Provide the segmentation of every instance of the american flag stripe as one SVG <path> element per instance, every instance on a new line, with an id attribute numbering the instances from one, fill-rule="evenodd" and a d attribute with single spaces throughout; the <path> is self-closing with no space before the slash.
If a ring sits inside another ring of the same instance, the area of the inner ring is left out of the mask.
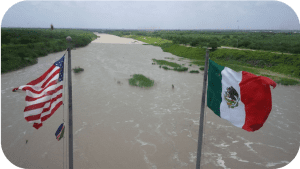
<path id="1" fill-rule="evenodd" d="M 39 98 L 44 95 L 49 95 L 47 94 L 52 92 L 50 91 L 54 91 L 57 90 L 57 86 L 59 87 L 60 85 L 64 85 L 62 84 L 54 84 L 47 87 L 47 88 L 40 92 L 36 93 L 35 92 L 37 91 L 32 92 L 32 90 L 27 90 L 26 92 L 28 97 L 27 98 L 31 100 L 34 98 Z"/>
<path id="2" fill-rule="evenodd" d="M 52 116 L 57 109 L 61 106 L 63 102 L 62 103 L 62 99 L 59 99 L 51 105 L 51 108 L 50 108 L 46 111 L 42 113 L 39 113 L 39 114 L 26 117 L 24 118 L 30 123 L 40 123 L 46 120 L 51 116 Z M 41 111 L 43 111 L 42 109 Z"/>
<path id="3" fill-rule="evenodd" d="M 55 70 L 57 71 L 52 72 L 50 72 L 55 74 L 52 74 L 52 79 L 51 76 L 46 79 L 45 79 L 40 83 L 34 86 L 32 85 L 27 85 L 29 84 L 21 86 L 17 89 L 25 91 L 29 90 L 30 91 L 31 91 L 35 93 L 39 93 L 46 89 L 49 86 L 54 85 L 59 76 L 59 69 Z M 43 88 L 42 86 L 43 84 Z"/>
<path id="4" fill-rule="evenodd" d="M 43 92 L 43 91 L 48 89 L 48 87 L 52 86 L 57 84 L 57 80 L 59 76 L 58 74 L 49 84 L 48 82 L 48 85 L 42 88 L 40 87 L 33 87 L 29 85 L 20 86 L 19 89 L 23 90 L 24 91 L 30 91 L 34 94 L 39 94 Z"/>
<path id="5" fill-rule="evenodd" d="M 25 112 L 37 109 L 42 108 L 46 106 L 46 104 L 50 102 L 51 103 L 57 100 L 57 99 L 62 97 L 62 93 L 56 93 L 58 94 L 54 96 L 54 95 L 47 97 L 42 98 L 44 99 L 39 99 L 44 101 L 44 102 L 37 102 L 36 104 L 28 105 L 28 103 L 24 110 L 24 112 Z M 47 100 L 45 101 L 43 100 Z"/>
<path id="6" fill-rule="evenodd" d="M 46 93 L 38 97 L 35 97 L 27 96 L 26 95 L 25 100 L 28 106 L 34 104 L 35 104 L 42 101 L 44 99 L 48 97 L 48 98 L 52 96 L 50 95 L 56 95 L 54 94 L 58 93 L 62 91 L 59 91 L 63 89 L 63 85 L 61 85 L 59 86 L 53 90 L 48 91 L 44 92 Z"/>
<path id="7" fill-rule="evenodd" d="M 62 95 L 58 95 L 60 96 L 58 98 L 54 98 L 50 103 L 49 100 L 47 105 L 46 103 L 44 108 L 35 109 L 29 112 L 25 112 L 24 117 L 25 115 L 25 119 L 29 122 L 39 123 L 44 121 L 50 117 L 62 104 Z"/>
<path id="8" fill-rule="evenodd" d="M 31 81 L 26 85 L 21 86 L 18 88 L 13 89 L 13 91 L 17 90 L 21 90 L 26 91 L 26 95 L 25 100 L 27 105 L 24 110 L 24 116 L 26 120 L 30 123 L 34 123 L 33 126 L 37 129 L 41 127 L 43 122 L 53 115 L 58 108 L 63 104 L 62 98 L 63 88 L 63 79 L 64 55 L 61 59 L 56 62 L 41 76 L 35 80 Z"/>
<path id="9" fill-rule="evenodd" d="M 42 114 L 40 113 L 46 112 L 47 109 L 44 110 L 44 108 L 49 108 L 51 104 L 52 102 L 52 104 L 56 104 L 56 102 L 58 100 L 62 99 L 61 95 L 60 95 L 56 97 L 58 98 L 56 99 L 51 101 L 49 101 L 43 106 L 45 107 L 42 107 L 34 109 L 27 111 L 24 112 L 24 117 L 30 116 L 33 115 Z M 55 103 L 53 103 L 54 101 Z"/>
<path id="10" fill-rule="evenodd" d="M 46 113 L 41 115 L 41 120 L 42 122 L 46 120 L 54 114 L 55 112 L 63 103 L 61 100 L 60 102 L 59 102 L 52 108 L 51 112 Z"/>
<path id="11" fill-rule="evenodd" d="M 58 79 L 60 70 L 59 69 L 55 71 L 44 83 L 41 87 L 41 88 L 45 88 L 46 85 L 51 81 L 52 84 L 53 81 L 51 80 L 55 79 L 55 80 Z"/>
<path id="12" fill-rule="evenodd" d="M 31 115 L 24 118 L 29 122 L 39 120 L 43 118 L 43 117 L 48 115 L 51 114 L 51 116 L 54 112 L 52 114 L 53 109 L 58 106 L 59 107 L 62 103 L 62 99 L 59 99 L 56 103 L 55 101 L 53 105 L 52 103 L 48 108 L 42 109 L 39 111 L 41 112 L 35 115 Z M 44 121 L 43 119 L 42 122 Z"/>
<path id="13" fill-rule="evenodd" d="M 27 84 L 28 85 L 35 85 L 42 86 L 40 85 L 39 84 L 39 83 L 43 83 L 47 78 L 48 80 L 48 78 L 52 73 L 53 75 L 53 71 L 56 71 L 58 68 L 54 65 L 52 65 L 42 76 L 37 79 L 32 81 Z"/>
<path id="14" fill-rule="evenodd" d="M 62 103 L 62 94 L 61 94 L 56 97 L 51 99 L 52 100 L 46 101 L 49 104 L 46 104 L 45 101 L 43 105 L 38 105 L 41 107 L 38 107 L 35 109 L 32 110 L 38 110 L 36 109 L 40 110 L 40 113 L 35 112 L 33 113 L 38 113 L 34 115 L 33 116 L 31 112 L 26 113 L 26 115 L 29 115 L 27 116 L 26 117 L 24 113 L 24 115 L 26 120 L 29 121 L 35 120 L 42 117 L 41 115 L 44 114 L 50 113 L 49 112 L 52 108 L 56 106 L 56 104 L 59 104 L 60 100 Z"/>

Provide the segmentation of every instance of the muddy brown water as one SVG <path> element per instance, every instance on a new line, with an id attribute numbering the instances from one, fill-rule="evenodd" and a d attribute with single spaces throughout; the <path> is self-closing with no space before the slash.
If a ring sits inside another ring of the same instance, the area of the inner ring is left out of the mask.
<path id="1" fill-rule="evenodd" d="M 116 169 L 129 168 L 133 169 L 178 168 L 195 168 L 203 77 L 203 73 L 195 74 L 184 72 L 167 71 L 152 64 L 152 58 L 158 59 L 173 58 L 178 63 L 184 63 L 178 61 L 179 57 L 162 51 L 161 48 L 143 44 L 130 39 L 125 40 L 111 35 L 99 34 L 100 38 L 85 47 L 72 50 L 72 67 L 79 66 L 84 68 L 84 72 L 77 74 L 72 73 L 73 101 L 74 168 L 95 168 Z M 299 115 L 300 86 L 284 86 L 278 85 L 272 92 L 273 107 L 270 115 L 263 127 L 258 131 L 251 133 L 235 127 L 228 122 L 214 115 L 209 108 L 205 107 L 205 114 L 204 135 L 201 168 L 278 168 L 284 166 L 293 160 L 299 149 L 300 132 Z M 63 121 L 68 122 L 67 98 L 65 98 L 65 106 L 58 109 L 56 113 L 38 130 L 34 129 L 24 118 L 23 112 L 25 105 L 25 93 L 14 93 L 10 91 L 14 88 L 25 84 L 41 75 L 57 60 L 65 53 L 59 52 L 38 59 L 38 64 L 12 72 L 1 75 L 1 139 L 2 149 L 5 155 L 13 164 L 23 168 L 60 168 L 67 167 L 66 155 L 67 139 L 59 141 L 55 139 L 55 131 Z M 142 74 L 155 81 L 154 87 L 147 89 L 133 87 L 128 84 L 128 80 L 132 74 Z M 108 42 L 104 39 L 116 39 Z M 199 69 L 196 65 L 191 69 Z M 65 89 L 65 97 L 69 93 Z M 175 88 L 171 89 L 173 83 Z"/>

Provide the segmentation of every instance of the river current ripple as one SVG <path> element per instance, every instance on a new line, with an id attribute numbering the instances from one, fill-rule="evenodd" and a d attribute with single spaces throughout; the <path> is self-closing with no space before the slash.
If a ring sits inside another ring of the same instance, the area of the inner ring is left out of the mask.
<path id="1" fill-rule="evenodd" d="M 198 134 L 203 78 L 203 73 L 195 74 L 184 72 L 167 71 L 152 64 L 152 59 L 174 58 L 173 62 L 181 63 L 195 71 L 199 68 L 195 65 L 189 67 L 188 60 L 179 61 L 179 57 L 162 51 L 161 48 L 149 45 L 144 45 L 131 39 L 122 39 L 121 43 L 107 42 L 105 39 L 115 39 L 120 42 L 120 38 L 111 35 L 99 34 L 100 38 L 85 47 L 72 50 L 72 68 L 79 66 L 84 68 L 84 72 L 77 74 L 72 73 L 73 101 L 74 168 L 104 168 L 109 169 L 132 168 L 195 168 L 196 163 Z M 205 107 L 205 114 L 204 135 L 201 168 L 278 168 L 284 166 L 293 160 L 299 149 L 300 132 L 299 117 L 299 110 L 300 90 L 299 86 L 284 86 L 278 85 L 275 89 L 271 89 L 273 105 L 271 114 L 262 128 L 255 132 L 247 132 L 233 126 L 228 122 L 216 116 L 209 108 Z M 13 164 L 23 168 L 61 168 L 67 164 L 66 158 L 62 158 L 66 152 L 68 131 L 65 140 L 57 141 L 54 134 L 58 126 L 64 121 L 68 122 L 67 96 L 67 88 L 65 88 L 64 107 L 59 108 L 55 114 L 38 130 L 34 129 L 24 118 L 23 112 L 25 105 L 25 93 L 14 93 L 10 91 L 14 88 L 25 84 L 38 77 L 65 53 L 59 52 L 38 59 L 38 64 L 12 72 L 1 75 L 1 122 L 2 148 L 6 156 Z M 155 81 L 154 87 L 147 89 L 133 87 L 128 84 L 128 79 L 134 74 L 142 74 Z"/>

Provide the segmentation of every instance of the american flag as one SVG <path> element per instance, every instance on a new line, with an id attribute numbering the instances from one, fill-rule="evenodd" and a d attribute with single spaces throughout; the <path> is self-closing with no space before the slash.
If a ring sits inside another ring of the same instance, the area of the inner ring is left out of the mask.
<path id="1" fill-rule="evenodd" d="M 26 120 L 30 123 L 34 123 L 33 126 L 34 128 L 38 129 L 42 126 L 42 122 L 43 122 L 53 115 L 58 108 L 63 104 L 62 98 L 63 88 L 64 59 L 64 54 L 61 59 L 57 61 L 41 76 L 35 80 L 32 81 L 25 85 L 19 87 L 12 90 L 14 92 L 20 90 L 26 91 L 26 95 L 25 100 L 27 105 L 24 110 L 24 116 Z"/>

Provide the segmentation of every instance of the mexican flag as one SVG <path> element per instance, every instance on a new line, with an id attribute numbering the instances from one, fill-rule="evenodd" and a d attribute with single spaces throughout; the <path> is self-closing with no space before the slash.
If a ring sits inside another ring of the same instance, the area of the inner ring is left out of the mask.
<path id="1" fill-rule="evenodd" d="M 272 107 L 272 100 L 270 86 L 276 87 L 276 83 L 272 80 L 266 77 L 254 75 L 254 74 L 244 71 L 236 72 L 231 69 L 227 67 L 221 66 L 217 64 L 211 60 L 209 60 L 208 78 L 207 105 L 214 113 L 220 117 L 229 121 L 235 126 L 243 129 L 250 132 L 256 131 L 262 127 L 269 115 L 271 111 Z"/>

